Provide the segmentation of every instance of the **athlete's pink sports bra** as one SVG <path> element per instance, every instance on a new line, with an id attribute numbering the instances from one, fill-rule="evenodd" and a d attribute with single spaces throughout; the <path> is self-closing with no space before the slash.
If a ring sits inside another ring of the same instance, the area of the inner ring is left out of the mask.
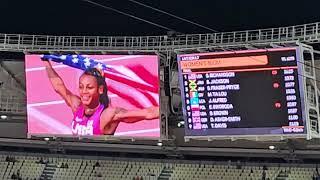
<path id="1" fill-rule="evenodd" d="M 86 117 L 84 114 L 84 106 L 82 105 L 80 105 L 74 114 L 74 117 L 72 123 L 72 134 L 75 135 L 101 135 L 104 133 L 100 131 L 100 116 L 102 112 L 104 109 L 104 105 L 100 104 L 98 108 L 96 110 L 90 117 Z"/>

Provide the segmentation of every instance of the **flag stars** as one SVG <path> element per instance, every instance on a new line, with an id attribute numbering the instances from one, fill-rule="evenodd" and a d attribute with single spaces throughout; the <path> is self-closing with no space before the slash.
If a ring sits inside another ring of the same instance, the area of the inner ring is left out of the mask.
<path id="1" fill-rule="evenodd" d="M 63 60 L 66 60 L 67 58 L 67 56 L 66 55 L 62 55 L 59 57 Z"/>
<path id="2" fill-rule="evenodd" d="M 83 64 L 87 67 L 86 68 L 90 66 L 92 64 L 90 62 L 86 62 Z"/>
<path id="3" fill-rule="evenodd" d="M 88 58 L 84 58 L 84 60 L 82 61 L 86 62 L 90 62 L 90 59 Z"/>
<path id="4" fill-rule="evenodd" d="M 96 66 L 97 69 L 102 70 L 103 69 L 103 65 L 100 63 L 99 62 Z"/>
<path id="5" fill-rule="evenodd" d="M 87 67 L 86 68 L 90 66 L 91 64 L 90 59 L 88 58 L 86 58 L 82 61 L 86 62 L 83 64 Z"/>
<path id="6" fill-rule="evenodd" d="M 77 58 L 73 58 L 72 61 L 74 63 L 78 63 L 79 59 Z"/>

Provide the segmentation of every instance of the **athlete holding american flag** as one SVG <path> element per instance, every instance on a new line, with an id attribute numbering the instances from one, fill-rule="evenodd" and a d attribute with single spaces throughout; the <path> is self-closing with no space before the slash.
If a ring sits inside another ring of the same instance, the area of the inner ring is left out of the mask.
<path id="1" fill-rule="evenodd" d="M 105 77 L 123 82 L 137 88 L 148 90 L 150 92 L 158 92 L 157 88 L 145 82 L 136 82 L 129 77 L 121 73 L 111 66 L 106 65 L 90 58 L 79 55 L 42 55 L 41 58 L 43 61 L 46 68 L 47 74 L 53 88 L 64 100 L 71 109 L 74 115 L 71 128 L 74 135 L 113 135 L 115 132 L 120 122 L 132 123 L 144 120 L 150 120 L 159 118 L 159 107 L 154 102 L 152 107 L 133 110 L 128 110 L 121 108 L 111 106 L 108 94 L 108 89 L 105 81 Z M 79 79 L 79 96 L 76 95 L 68 90 L 64 84 L 63 80 L 61 78 L 52 67 L 50 61 L 62 63 L 71 67 L 84 70 L 84 72 Z"/>

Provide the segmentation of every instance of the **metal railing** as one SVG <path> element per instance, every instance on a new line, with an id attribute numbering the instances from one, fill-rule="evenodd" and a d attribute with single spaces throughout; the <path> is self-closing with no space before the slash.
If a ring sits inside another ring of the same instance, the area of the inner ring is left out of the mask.
<path id="1" fill-rule="evenodd" d="M 319 26 L 320 22 L 293 26 L 273 28 L 253 30 L 202 34 L 195 34 L 171 36 L 124 36 L 120 37 L 96 36 L 62 36 L 40 35 L 8 34 L 0 34 L 0 50 L 5 51 L 54 51 L 88 51 L 111 50 L 147 50 L 170 51 L 174 49 L 221 45 L 251 43 L 276 42 L 297 41 L 309 43 L 319 42 L 320 36 L 319 38 L 320 31 Z"/>

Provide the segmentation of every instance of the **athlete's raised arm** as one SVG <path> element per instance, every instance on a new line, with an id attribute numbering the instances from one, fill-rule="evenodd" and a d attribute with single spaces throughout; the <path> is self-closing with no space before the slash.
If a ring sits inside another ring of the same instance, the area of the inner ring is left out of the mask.
<path id="1" fill-rule="evenodd" d="M 49 79 L 53 88 L 54 88 L 55 92 L 59 94 L 64 100 L 68 106 L 72 109 L 73 112 L 75 112 L 77 108 L 80 104 L 81 102 L 78 96 L 75 95 L 67 89 L 62 79 L 53 68 L 50 62 L 44 60 L 43 62 Z"/>

